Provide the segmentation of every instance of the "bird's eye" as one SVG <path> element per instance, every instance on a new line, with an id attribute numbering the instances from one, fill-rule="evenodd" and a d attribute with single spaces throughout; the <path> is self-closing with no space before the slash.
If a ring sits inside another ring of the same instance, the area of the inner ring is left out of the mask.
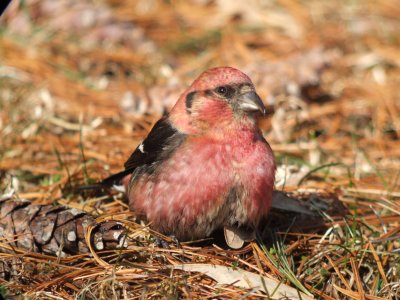
<path id="1" fill-rule="evenodd" d="M 225 95 L 226 94 L 228 89 L 224 86 L 221 86 L 216 88 L 216 92 L 221 95 Z"/>

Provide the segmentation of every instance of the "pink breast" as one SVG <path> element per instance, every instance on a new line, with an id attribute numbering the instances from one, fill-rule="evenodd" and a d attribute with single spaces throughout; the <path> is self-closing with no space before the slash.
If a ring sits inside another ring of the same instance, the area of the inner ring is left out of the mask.
<path id="1" fill-rule="evenodd" d="M 246 211 L 248 219 L 256 223 L 267 213 L 270 207 L 275 168 L 272 152 L 268 145 L 260 141 L 254 142 L 254 137 L 241 136 L 242 140 L 236 139 L 230 139 L 228 143 L 222 143 L 214 140 L 198 139 L 194 138 L 177 150 L 169 160 L 164 163 L 158 174 L 153 177 L 144 175 L 133 188 L 130 193 L 131 205 L 134 210 L 145 213 L 149 221 L 165 229 L 181 226 L 191 226 L 199 223 L 197 218 L 203 218 L 211 222 L 216 215 L 218 208 L 222 206 L 231 188 L 239 185 L 244 188 L 246 196 L 243 200 L 243 207 Z"/>

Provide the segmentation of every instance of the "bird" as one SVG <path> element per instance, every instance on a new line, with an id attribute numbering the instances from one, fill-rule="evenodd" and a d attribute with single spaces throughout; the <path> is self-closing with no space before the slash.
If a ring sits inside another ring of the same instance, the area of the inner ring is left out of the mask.
<path id="1" fill-rule="evenodd" d="M 238 233 L 243 227 L 254 232 L 262 219 L 266 218 L 271 207 L 276 165 L 272 149 L 263 136 L 258 124 L 260 116 L 266 115 L 267 111 L 250 78 L 240 70 L 232 67 L 217 67 L 206 70 L 183 92 L 171 110 L 155 123 L 145 139 L 137 146 L 124 165 L 124 170 L 103 180 L 100 185 L 105 187 L 123 183 L 129 202 L 129 209 L 145 216 L 151 228 L 165 235 L 173 236 L 180 241 L 189 241 L 207 238 L 217 229 L 226 228 Z"/>

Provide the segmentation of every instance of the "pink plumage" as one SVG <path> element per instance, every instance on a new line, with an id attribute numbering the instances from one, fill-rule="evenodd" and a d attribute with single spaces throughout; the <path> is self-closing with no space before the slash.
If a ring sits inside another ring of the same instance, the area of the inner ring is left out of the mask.
<path id="1" fill-rule="evenodd" d="M 125 165 L 124 177 L 129 199 L 130 209 L 145 214 L 152 228 L 165 234 L 174 235 L 180 240 L 192 240 L 207 237 L 216 229 L 224 227 L 257 227 L 261 219 L 266 216 L 271 206 L 275 169 L 274 157 L 270 147 L 263 137 L 257 125 L 257 116 L 259 112 L 265 114 L 266 109 L 259 98 L 249 77 L 237 69 L 226 67 L 207 70 L 182 94 L 168 116 L 158 121 L 148 136 L 137 148 Z"/>

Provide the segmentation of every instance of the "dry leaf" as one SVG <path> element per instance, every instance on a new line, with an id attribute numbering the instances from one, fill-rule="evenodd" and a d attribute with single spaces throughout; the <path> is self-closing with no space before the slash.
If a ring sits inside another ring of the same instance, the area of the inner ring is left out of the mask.
<path id="1" fill-rule="evenodd" d="M 265 287 L 271 299 L 282 299 L 283 296 L 286 299 L 301 299 L 306 300 L 315 299 L 311 296 L 303 293 L 283 283 L 281 283 L 273 279 L 236 268 L 235 269 L 224 266 L 205 264 L 185 264 L 178 266 L 172 266 L 175 269 L 192 272 L 199 272 L 204 273 L 222 285 L 232 285 L 238 287 L 249 289 L 256 289 L 265 292 Z"/>
<path id="2" fill-rule="evenodd" d="M 239 235 L 235 233 L 235 231 L 229 228 L 225 227 L 224 228 L 224 234 L 226 243 L 230 248 L 234 249 L 238 249 L 242 248 L 245 242 Z"/>

